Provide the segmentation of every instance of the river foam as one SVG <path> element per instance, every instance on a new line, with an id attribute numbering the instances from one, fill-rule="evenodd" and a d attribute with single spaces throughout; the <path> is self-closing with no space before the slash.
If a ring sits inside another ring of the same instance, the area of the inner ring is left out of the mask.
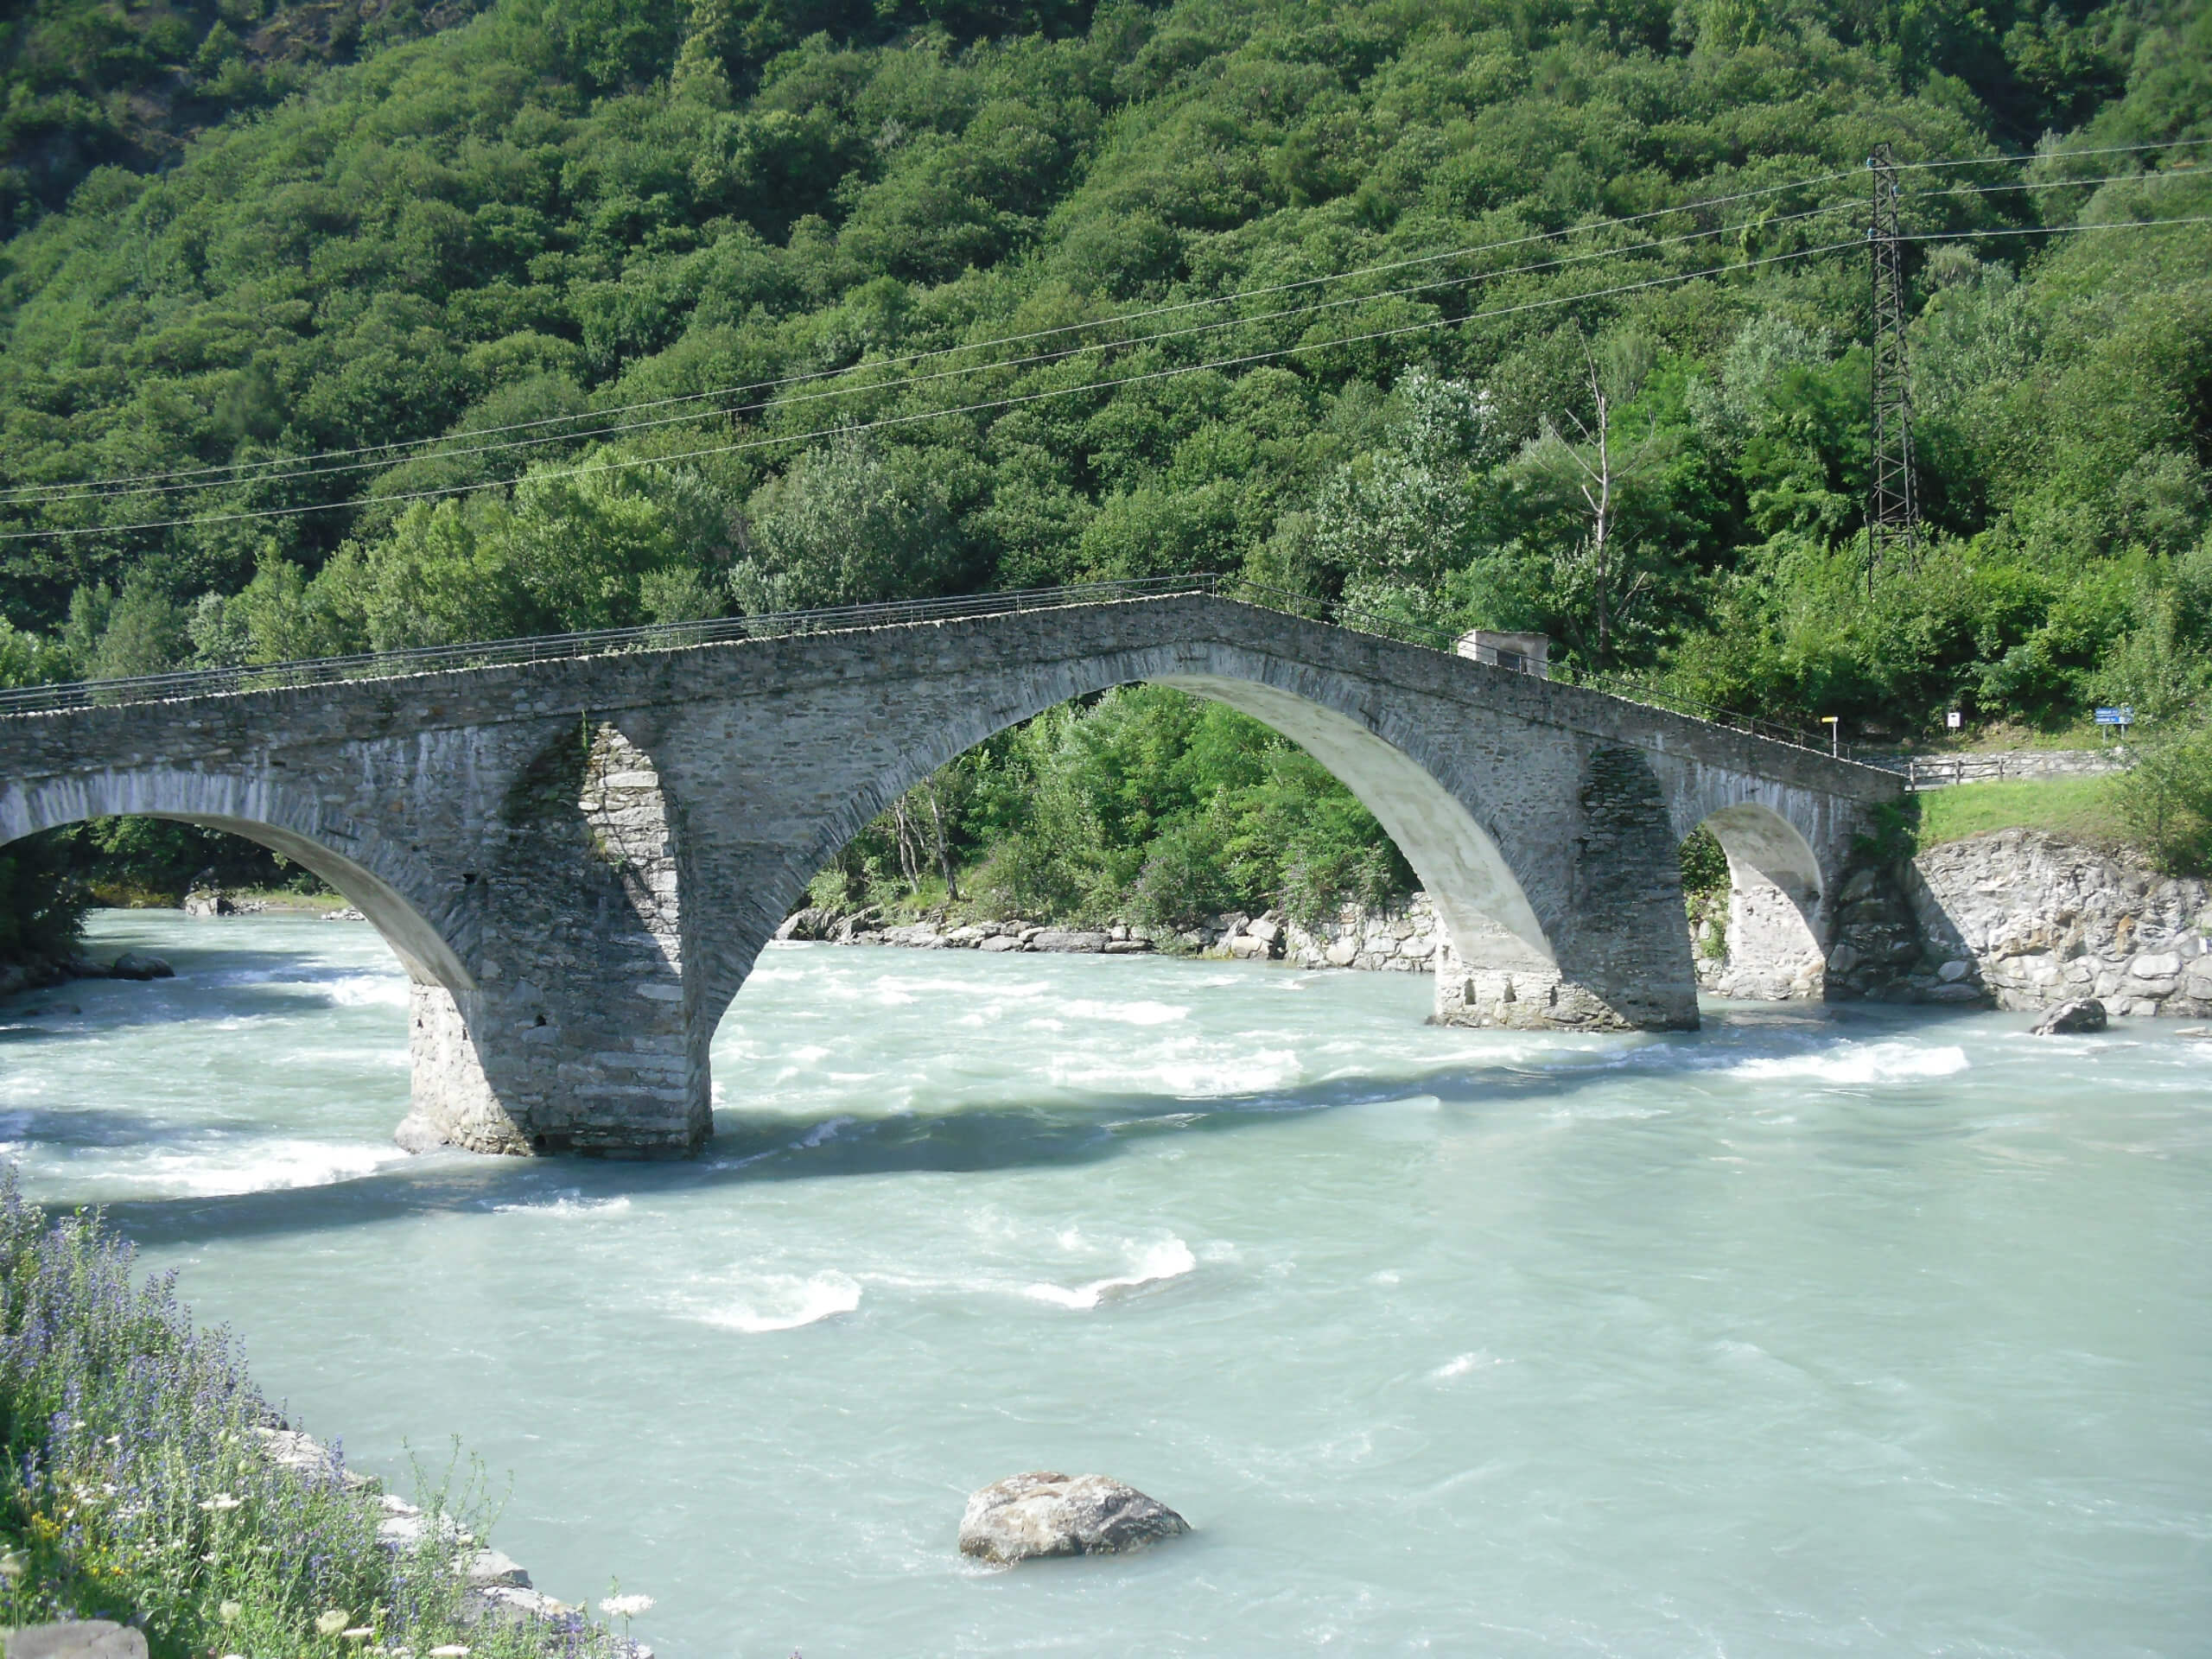
<path id="1" fill-rule="evenodd" d="M 1033 1300 L 1077 1311 L 1094 1310 L 1104 1303 L 1147 1287 L 1179 1278 L 1195 1270 L 1198 1258 L 1181 1238 L 1170 1238 L 1141 1248 L 1127 1272 L 1071 1287 L 1047 1282 L 1033 1283 L 1024 1287 L 1023 1294 Z"/>
<path id="2" fill-rule="evenodd" d="M 1926 1046 L 1915 1042 L 1888 1041 L 1871 1043 L 1842 1043 L 1815 1053 L 1748 1058 L 1727 1068 L 1734 1077 L 1756 1081 L 1806 1081 L 1838 1084 L 1872 1084 L 1948 1077 L 1967 1071 L 1971 1064 L 1963 1048 L 1952 1045 Z"/>
<path id="3" fill-rule="evenodd" d="M 830 1269 L 807 1275 L 766 1274 L 746 1281 L 724 1305 L 693 1311 L 687 1316 L 699 1323 L 750 1335 L 794 1330 L 858 1310 L 864 1293 L 859 1281 L 843 1273 Z"/>

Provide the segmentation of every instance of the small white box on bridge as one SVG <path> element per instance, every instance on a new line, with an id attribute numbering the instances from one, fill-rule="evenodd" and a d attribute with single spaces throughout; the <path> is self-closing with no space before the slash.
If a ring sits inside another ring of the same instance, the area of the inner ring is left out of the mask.
<path id="1" fill-rule="evenodd" d="M 1548 637 L 1540 632 L 1518 632 L 1475 629 L 1461 636 L 1455 649 L 1460 657 L 1548 679 Z"/>

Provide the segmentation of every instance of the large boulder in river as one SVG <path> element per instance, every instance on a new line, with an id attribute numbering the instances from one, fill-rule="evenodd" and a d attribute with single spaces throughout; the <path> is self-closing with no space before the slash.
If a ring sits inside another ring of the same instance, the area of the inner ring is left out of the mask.
<path id="1" fill-rule="evenodd" d="M 111 977 L 123 980 L 148 981 L 174 976 L 174 969 L 165 960 L 137 951 L 124 951 L 117 957 L 109 970 Z"/>
<path id="2" fill-rule="evenodd" d="M 2049 1009 L 2031 1029 L 2031 1034 L 2069 1034 L 2101 1032 L 2107 1027 L 2107 1012 L 2103 1003 L 2095 998 L 2069 1000 Z"/>
<path id="3" fill-rule="evenodd" d="M 1011 1564 L 1028 1558 L 1123 1553 L 1192 1530 L 1179 1515 L 1135 1489 L 1102 1475 L 1071 1477 L 1058 1472 L 1037 1471 L 1012 1477 L 977 1491 L 968 1500 L 958 1537 L 961 1553 L 995 1563 Z"/>

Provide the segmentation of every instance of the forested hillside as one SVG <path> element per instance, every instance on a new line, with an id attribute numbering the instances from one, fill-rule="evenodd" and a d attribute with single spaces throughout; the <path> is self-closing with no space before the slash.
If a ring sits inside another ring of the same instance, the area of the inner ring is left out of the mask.
<path id="1" fill-rule="evenodd" d="M 2178 730 L 2204 690 L 2212 629 L 2212 16 L 2202 5 L 1614 0 L 1186 0 L 1166 6 L 753 0 L 494 0 L 481 9 L 385 10 L 289 83 L 239 76 L 238 111 L 175 152 L 117 147 L 56 206 L 24 172 L 0 280 L 0 678 L 76 677 L 1096 577 L 1220 569 L 1438 625 L 1541 628 L 1567 670 L 1625 670 L 1727 707 L 1902 740 L 1961 706 L 1974 719 L 2062 726 L 2106 698 Z M 1265 740 L 1149 695 L 1113 700 L 1117 731 L 1009 740 L 969 766 L 955 836 L 971 853 L 1045 836 L 1040 779 L 1087 776 L 1064 850 L 1094 868 L 1055 902 L 1096 902 L 1163 862 L 1167 831 L 1245 849 L 1184 886 L 1247 897 L 1397 880 L 1362 817 Z M 1868 458 L 1866 156 L 1882 143 L 1903 163 L 1925 542 L 1918 566 L 1868 577 L 1859 513 Z M 48 0 L 35 16 L 136 19 L 143 10 Z M 1600 527 L 1580 487 L 1603 457 L 1611 504 Z"/>

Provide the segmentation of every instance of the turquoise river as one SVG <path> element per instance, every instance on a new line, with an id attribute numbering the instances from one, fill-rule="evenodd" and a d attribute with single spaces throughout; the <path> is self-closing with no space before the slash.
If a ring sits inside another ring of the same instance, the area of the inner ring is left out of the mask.
<path id="1" fill-rule="evenodd" d="M 2183 1655 L 2212 1649 L 2212 1043 L 2145 1021 L 2099 1038 L 2031 1039 L 2024 1015 L 1709 1004 L 1705 1030 L 1680 1038 L 1496 1033 L 1426 1027 L 1427 980 L 1210 963 L 773 946 L 716 1038 L 718 1134 L 698 1161 L 649 1165 L 404 1156 L 387 1142 L 407 1097 L 404 980 L 369 929 L 312 918 L 96 916 L 96 949 L 149 948 L 176 964 L 174 981 L 68 985 L 0 1012 L 0 1138 L 41 1202 L 105 1204 L 207 1322 L 231 1325 L 267 1393 L 404 1488 L 410 1454 L 441 1466 L 455 1434 L 512 1490 L 493 1537 L 556 1596 L 652 1595 L 633 1631 L 666 1659 L 870 1659 L 942 1655 Z M 1146 1555 L 980 1571 L 954 1552 L 964 1495 L 995 1478 L 1039 1467 L 1115 1474 L 1179 1509 L 1196 1534 Z"/>

